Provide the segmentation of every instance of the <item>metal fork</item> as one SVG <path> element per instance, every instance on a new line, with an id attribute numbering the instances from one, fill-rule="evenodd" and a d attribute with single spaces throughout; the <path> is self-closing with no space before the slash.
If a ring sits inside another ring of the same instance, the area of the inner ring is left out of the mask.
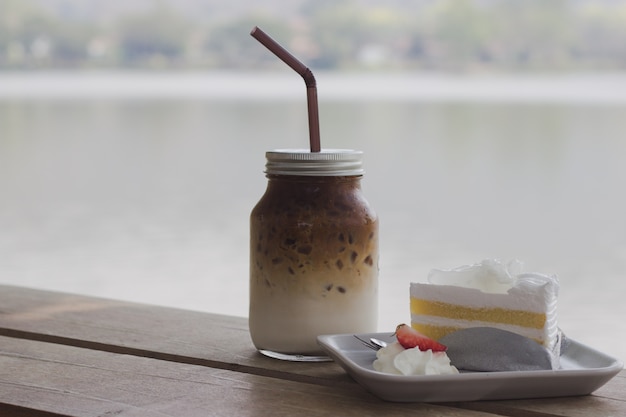
<path id="1" fill-rule="evenodd" d="M 366 346 L 373 350 L 377 351 L 382 348 L 387 346 L 387 343 L 381 340 L 375 338 L 371 338 L 368 340 L 366 340 L 356 335 L 353 335 L 354 337 Z"/>

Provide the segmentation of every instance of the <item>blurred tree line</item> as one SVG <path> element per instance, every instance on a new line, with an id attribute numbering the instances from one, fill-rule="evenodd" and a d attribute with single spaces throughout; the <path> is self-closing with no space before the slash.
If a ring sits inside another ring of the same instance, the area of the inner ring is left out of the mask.
<path id="1" fill-rule="evenodd" d="M 187 69 L 246 69 L 284 66 L 248 35 L 253 26 L 257 25 L 269 33 L 312 68 L 333 70 L 350 69 L 376 69 L 470 71 L 496 70 L 500 71 L 535 70 L 626 70 L 626 4 L 618 1 L 593 2 L 589 1 L 545 0 L 508 1 L 504 0 L 451 0 L 410 2 L 404 7 L 398 2 L 391 5 L 365 7 L 363 3 L 347 0 L 311 0 L 303 2 L 298 14 L 291 16 L 252 12 L 227 19 L 208 21 L 184 14 L 161 0 L 146 10 L 126 13 L 107 20 L 72 19 L 55 16 L 29 0 L 1 0 L 0 5 L 0 69 L 114 68 Z"/>

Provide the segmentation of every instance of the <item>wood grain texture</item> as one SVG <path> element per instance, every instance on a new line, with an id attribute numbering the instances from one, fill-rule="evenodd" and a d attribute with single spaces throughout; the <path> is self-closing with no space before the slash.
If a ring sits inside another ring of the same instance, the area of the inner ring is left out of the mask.
<path id="1" fill-rule="evenodd" d="M 0 403 L 10 404 L 15 407 L 26 407 L 71 416 L 269 416 L 320 415 L 366 416 L 371 415 L 399 416 L 409 415 L 456 417 L 463 416 L 484 417 L 490 414 L 431 404 L 398 404 L 383 402 L 356 386 L 352 389 L 320 386 L 194 365 L 184 364 L 34 341 L 0 337 Z"/>
<path id="2" fill-rule="evenodd" d="M 350 378 L 335 363 L 320 363 L 315 365 L 287 362 L 267 358 L 255 351 L 248 332 L 247 319 L 141 304 L 0 285 L 0 335 L 45 341 L 100 350 L 195 364 L 313 383 L 330 385 L 352 383 Z"/>
<path id="3" fill-rule="evenodd" d="M 402 404 L 383 402 L 367 392 L 334 363 L 292 363 L 267 358 L 255 352 L 249 337 L 246 319 L 147 305 L 0 285 L 0 416 L 132 416 L 289 415 L 406 416 L 411 415 L 540 417 L 601 415 L 626 417 L 626 371 L 622 372 L 591 396 L 527 400 L 434 404 Z"/>

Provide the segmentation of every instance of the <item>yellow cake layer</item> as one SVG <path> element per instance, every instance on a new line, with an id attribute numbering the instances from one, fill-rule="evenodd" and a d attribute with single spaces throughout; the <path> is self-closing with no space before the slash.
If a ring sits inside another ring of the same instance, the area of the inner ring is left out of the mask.
<path id="1" fill-rule="evenodd" d="M 416 330 L 426 336 L 430 337 L 431 339 L 438 340 L 450 333 L 461 329 L 454 327 L 436 326 L 419 323 L 411 323 L 411 326 Z"/>
<path id="2" fill-rule="evenodd" d="M 542 329 L 546 321 L 546 314 L 500 308 L 476 308 L 440 302 L 430 301 L 411 297 L 410 304 L 411 313 L 417 315 L 431 316 L 465 320 L 508 324 L 531 328 Z"/>
<path id="3" fill-rule="evenodd" d="M 461 330 L 461 328 L 445 326 L 441 326 L 431 325 L 420 323 L 411 323 L 411 326 L 416 330 L 424 335 L 436 340 L 438 340 L 451 333 L 458 330 Z M 535 338 L 530 338 L 540 344 L 543 344 L 543 341 Z"/>

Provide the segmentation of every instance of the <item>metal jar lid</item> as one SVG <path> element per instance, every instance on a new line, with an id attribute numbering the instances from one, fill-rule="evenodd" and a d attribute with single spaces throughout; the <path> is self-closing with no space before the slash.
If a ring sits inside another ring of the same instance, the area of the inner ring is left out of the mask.
<path id="1" fill-rule="evenodd" d="M 270 175 L 318 176 L 359 176 L 364 174 L 363 163 L 363 152 L 354 150 L 344 149 L 323 149 L 319 152 L 311 152 L 307 149 L 278 149 L 266 152 L 266 167 L 265 174 Z"/>

